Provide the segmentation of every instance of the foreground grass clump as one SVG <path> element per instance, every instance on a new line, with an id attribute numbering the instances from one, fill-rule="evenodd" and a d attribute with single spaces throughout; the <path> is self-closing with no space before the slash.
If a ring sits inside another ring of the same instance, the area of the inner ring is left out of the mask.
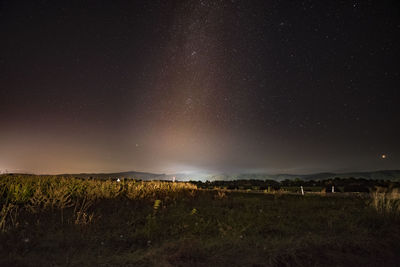
<path id="1" fill-rule="evenodd" d="M 181 183 L 124 181 L 120 183 L 109 181 L 48 178 L 44 177 L 16 178 L 7 177 L 1 181 L 1 205 L 12 210 L 7 212 L 6 223 L 0 236 L 0 266 L 177 266 L 361 266 L 396 266 L 400 253 L 400 222 L 396 216 L 385 216 L 374 208 L 372 198 L 358 195 L 306 195 L 234 192 L 226 190 L 198 190 L 192 184 Z"/>
<path id="2" fill-rule="evenodd" d="M 391 216 L 400 216 L 400 189 L 396 188 L 389 190 L 385 188 L 378 188 L 377 190 L 371 193 L 371 205 L 378 213 Z"/>

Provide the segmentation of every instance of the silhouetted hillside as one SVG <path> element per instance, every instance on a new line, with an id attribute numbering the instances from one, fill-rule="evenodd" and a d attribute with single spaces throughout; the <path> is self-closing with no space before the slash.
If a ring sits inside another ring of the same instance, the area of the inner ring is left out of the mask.
<path id="1" fill-rule="evenodd" d="M 197 181 L 222 181 L 245 180 L 270 180 L 279 181 L 300 179 L 305 181 L 314 180 L 325 180 L 337 178 L 353 178 L 373 180 L 381 180 L 400 181 L 400 170 L 379 170 L 381 171 L 363 172 L 333 173 L 329 172 L 310 174 L 274 174 L 258 173 L 220 174 L 203 174 L 199 173 L 193 174 L 185 174 L 181 173 L 169 174 L 158 174 L 154 173 L 130 171 L 126 172 L 110 173 L 90 173 L 68 174 L 60 174 L 56 176 L 84 178 L 85 179 L 93 178 L 100 179 L 114 179 L 121 178 L 143 180 L 172 180 L 175 176 L 177 181 L 190 181 L 188 180 Z"/>

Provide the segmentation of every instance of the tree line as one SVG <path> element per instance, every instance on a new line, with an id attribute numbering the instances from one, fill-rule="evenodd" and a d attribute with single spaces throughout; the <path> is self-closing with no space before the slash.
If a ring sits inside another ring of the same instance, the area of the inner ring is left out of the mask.
<path id="1" fill-rule="evenodd" d="M 234 180 L 230 181 L 226 180 L 210 181 L 190 181 L 190 183 L 195 184 L 198 188 L 209 189 L 218 189 L 241 190 L 281 190 L 296 191 L 302 186 L 307 191 L 319 191 L 324 189 L 330 193 L 333 185 L 336 192 L 369 192 L 373 190 L 377 187 L 392 188 L 400 188 L 400 181 L 381 180 L 377 180 L 349 177 L 351 178 L 336 178 L 323 180 L 303 180 L 299 178 L 291 180 L 287 179 L 282 181 L 268 180 L 258 180 L 254 179 L 244 180 Z"/>

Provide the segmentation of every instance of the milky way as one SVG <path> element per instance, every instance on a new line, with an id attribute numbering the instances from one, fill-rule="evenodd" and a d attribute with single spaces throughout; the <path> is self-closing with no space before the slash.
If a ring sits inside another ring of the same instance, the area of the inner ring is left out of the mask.
<path id="1" fill-rule="evenodd" d="M 4 1 L 0 7 L 2 41 L 0 45 L 0 170 L 35 172 L 39 173 L 117 171 L 130 170 L 161 172 L 200 171 L 223 172 L 269 172 L 306 173 L 318 171 L 339 171 L 395 169 L 400 167 L 399 122 L 400 107 L 398 103 L 400 30 L 399 7 L 395 1 L 366 3 L 355 1 L 324 3 L 317 1 L 168 1 L 119 2 L 97 1 L 90 4 L 78 1 L 66 3 Z"/>

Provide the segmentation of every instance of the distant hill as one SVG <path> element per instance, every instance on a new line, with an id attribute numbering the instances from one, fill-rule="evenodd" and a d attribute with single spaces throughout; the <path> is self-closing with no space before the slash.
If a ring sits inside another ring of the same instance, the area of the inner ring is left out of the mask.
<path id="1" fill-rule="evenodd" d="M 338 173 L 325 172 L 327 173 L 303 174 L 299 175 L 293 174 L 265 174 L 261 173 L 253 174 L 221 174 L 208 176 L 206 179 L 211 181 L 214 180 L 245 180 L 249 179 L 266 180 L 266 179 L 280 181 L 287 180 L 285 179 L 292 180 L 298 178 L 305 180 L 323 180 L 337 178 L 358 178 L 378 180 L 400 180 L 400 170 L 380 170 L 382 171 L 360 172 Z"/>
<path id="2" fill-rule="evenodd" d="M 359 178 L 379 180 L 400 180 L 400 170 L 380 170 L 382 171 L 362 172 L 336 173 L 330 172 L 298 175 L 294 174 L 277 174 L 255 173 L 225 174 L 199 174 L 201 173 L 193 174 L 183 174 L 179 173 L 173 174 L 157 174 L 153 173 L 129 171 L 130 172 L 108 173 L 95 173 L 87 174 L 89 173 L 73 174 L 65 174 L 62 176 L 71 176 L 83 178 L 98 178 L 102 179 L 113 178 L 126 178 L 146 180 L 172 180 L 173 177 L 181 181 L 186 180 L 208 180 L 212 181 L 219 180 L 247 180 L 251 179 L 262 180 L 271 180 L 282 181 L 286 179 L 293 180 L 297 178 L 304 180 L 321 180 L 332 179 L 337 177 L 342 178 Z"/>
<path id="3" fill-rule="evenodd" d="M 146 180 L 172 180 L 175 176 L 177 181 L 187 181 L 191 180 L 198 181 L 205 181 L 207 180 L 212 181 L 225 180 L 229 181 L 234 180 L 248 180 L 252 179 L 259 180 L 273 180 L 278 181 L 299 179 L 306 180 L 323 180 L 337 178 L 358 178 L 378 180 L 383 180 L 400 181 L 400 170 L 379 170 L 381 171 L 361 172 L 335 173 L 330 172 L 309 174 L 302 174 L 298 175 L 294 174 L 274 174 L 258 173 L 220 174 L 208 174 L 204 173 L 186 174 L 181 173 L 171 174 L 158 174 L 154 173 L 130 171 L 126 172 L 110 173 L 90 173 L 68 174 L 60 174 L 56 176 L 85 178 L 86 179 L 90 178 L 103 179 L 113 179 L 122 178 Z"/>
<path id="4" fill-rule="evenodd" d="M 57 176 L 61 176 L 71 177 L 86 178 L 91 178 L 104 179 L 115 178 L 113 179 L 122 178 L 136 179 L 145 180 L 162 180 L 166 178 L 166 174 L 159 174 L 143 172 L 127 171 L 129 172 L 108 173 L 90 173 L 68 174 L 61 174 Z"/>

